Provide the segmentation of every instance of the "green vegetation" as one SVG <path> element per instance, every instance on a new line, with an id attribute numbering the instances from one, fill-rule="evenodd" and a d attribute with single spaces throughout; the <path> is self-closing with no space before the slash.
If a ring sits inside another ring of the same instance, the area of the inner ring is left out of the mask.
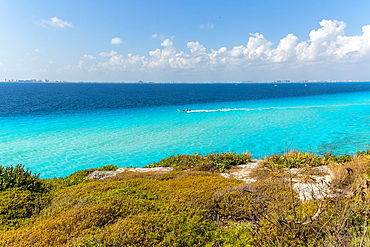
<path id="1" fill-rule="evenodd" d="M 86 176 L 95 171 L 114 171 L 119 167 L 112 165 L 108 165 L 98 168 L 93 168 L 81 170 L 77 171 L 70 175 L 64 178 L 60 179 L 60 182 L 65 186 L 69 186 L 78 184 L 91 181 L 86 177 Z"/>
<path id="2" fill-rule="evenodd" d="M 95 170 L 114 170 L 118 168 L 111 165 L 99 168 L 78 171 L 64 178 L 45 180 L 20 165 L 13 167 L 0 167 L 0 246 L 7 246 L 198 246 L 366 246 L 370 244 L 369 228 L 370 151 L 359 152 L 355 155 L 337 157 L 332 155 L 320 156 L 308 153 L 293 151 L 285 154 L 268 156 L 253 173 L 262 174 L 257 182 L 247 184 L 240 180 L 224 178 L 219 173 L 228 171 L 236 166 L 250 161 L 250 154 L 217 153 L 172 156 L 147 167 L 175 167 L 173 172 L 154 171 L 138 173 L 128 170 L 111 177 L 100 180 L 90 180 L 85 177 Z M 302 200 L 293 187 L 293 177 L 290 168 L 294 168 L 312 180 L 318 173 L 312 172 L 314 168 L 323 165 L 331 169 L 332 183 L 328 196 Z"/>
<path id="3" fill-rule="evenodd" d="M 279 169 L 291 167 L 291 168 L 314 167 L 326 165 L 337 164 L 341 164 L 349 162 L 353 159 L 351 156 L 347 154 L 343 156 L 336 156 L 330 153 L 326 154 L 321 157 L 313 153 L 302 152 L 298 151 L 292 151 L 282 155 L 276 155 L 274 154 L 270 156 L 266 157 L 264 164 L 265 164 L 265 167 L 272 168 L 277 168 Z M 362 154 L 365 155 L 365 153 Z M 363 153 L 358 153 L 361 154 Z"/>
<path id="4" fill-rule="evenodd" d="M 33 192 L 43 192 L 43 186 L 42 182 L 39 178 L 40 174 L 36 174 L 32 175 L 32 172 L 27 168 L 25 171 L 24 166 L 18 164 L 14 167 L 12 166 L 8 167 L 4 167 L 0 165 L 0 191 L 4 191 L 11 188 L 21 188 L 25 190 L 29 190 Z"/>
<path id="5" fill-rule="evenodd" d="M 212 153 L 208 155 L 203 155 L 195 153 L 194 155 L 181 155 L 179 154 L 175 156 L 173 155 L 160 161 L 161 162 L 151 164 L 147 166 L 148 168 L 159 167 L 173 167 L 177 170 L 181 170 L 194 169 L 202 171 L 215 171 L 226 172 L 235 166 L 248 163 L 251 159 L 251 154 L 247 152 L 248 153 L 242 154 L 236 154 L 232 152 L 220 153 Z"/>

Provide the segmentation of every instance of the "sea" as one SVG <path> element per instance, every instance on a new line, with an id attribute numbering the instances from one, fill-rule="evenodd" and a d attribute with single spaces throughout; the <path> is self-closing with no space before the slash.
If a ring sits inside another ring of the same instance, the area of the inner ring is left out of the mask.
<path id="1" fill-rule="evenodd" d="M 42 178 L 64 177 L 80 169 L 93 168 L 111 164 L 121 167 L 142 167 L 172 155 L 183 154 L 205 154 L 231 151 L 237 153 L 250 152 L 254 158 L 260 158 L 294 149 L 322 154 L 330 152 L 336 155 L 355 154 L 357 150 L 365 150 L 369 148 L 370 140 L 370 83 L 287 83 L 283 84 L 265 83 L 192 84 L 126 83 L 0 83 L 0 164 L 4 166 L 22 164 L 34 173 L 40 173 Z M 187 112 L 179 111 L 185 109 L 191 110 Z"/>

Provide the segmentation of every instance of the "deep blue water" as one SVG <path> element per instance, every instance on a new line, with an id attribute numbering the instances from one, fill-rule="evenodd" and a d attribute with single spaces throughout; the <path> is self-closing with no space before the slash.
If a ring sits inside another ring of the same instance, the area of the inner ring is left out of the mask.
<path id="1" fill-rule="evenodd" d="M 214 151 L 229 151 L 240 152 L 251 151 L 255 158 L 285 150 L 285 139 L 293 141 L 291 148 L 325 152 L 331 151 L 337 154 L 352 153 L 367 148 L 370 141 L 370 83 L 323 83 L 289 84 L 142 84 L 54 83 L 47 84 L 27 83 L 0 83 L 0 164 L 7 165 L 21 163 L 30 168 L 35 172 L 41 172 L 41 177 L 65 176 L 76 170 L 111 164 L 122 166 L 142 166 L 177 153 L 208 153 Z M 193 109 L 191 113 L 181 113 L 176 109 Z"/>
<path id="2" fill-rule="evenodd" d="M 238 101 L 245 101 L 265 99 L 270 99 L 316 95 L 346 93 L 353 92 L 370 91 L 370 83 L 321 83 L 303 84 L 299 83 L 289 84 L 179 84 L 145 84 L 81 83 L 0 83 L 0 116 L 31 115 L 41 114 L 70 113 L 84 111 L 91 111 L 103 109 L 113 109 L 144 108 L 158 106 L 202 104 L 208 103 Z"/>

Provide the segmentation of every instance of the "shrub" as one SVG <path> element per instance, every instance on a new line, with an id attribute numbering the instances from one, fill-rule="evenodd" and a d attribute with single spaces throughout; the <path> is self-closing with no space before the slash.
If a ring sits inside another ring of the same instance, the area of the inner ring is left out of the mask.
<path id="1" fill-rule="evenodd" d="M 276 169 L 291 168 L 314 167 L 326 165 L 337 164 L 343 164 L 352 160 L 352 156 L 347 154 L 342 156 L 336 156 L 330 153 L 326 154 L 321 157 L 313 153 L 310 153 L 298 151 L 292 151 L 286 153 L 282 155 L 277 155 L 273 154 L 265 158 L 263 164 L 268 168 L 278 168 Z"/>
<path id="2" fill-rule="evenodd" d="M 39 212 L 44 205 L 47 204 L 50 199 L 49 192 L 52 190 L 53 186 L 52 182 L 48 180 L 42 180 L 39 178 L 39 174 L 33 174 L 28 168 L 24 170 L 24 166 L 19 164 L 14 167 L 12 166 L 6 167 L 0 166 L 0 228 L 18 228 L 24 220 Z"/>
<path id="3" fill-rule="evenodd" d="M 239 165 L 245 164 L 251 161 L 251 154 L 247 152 L 248 153 L 242 154 L 236 154 L 232 152 L 220 153 L 212 153 L 208 155 L 201 155 L 196 153 L 193 155 L 181 155 L 179 154 L 175 156 L 173 155 L 158 162 L 159 163 L 154 163 L 145 167 L 173 167 L 177 170 L 181 170 L 196 169 L 206 171 L 213 171 L 226 172 L 233 167 Z"/>
<path id="4" fill-rule="evenodd" d="M 69 186 L 76 185 L 81 183 L 90 182 L 91 180 L 87 178 L 86 177 L 91 173 L 95 171 L 115 171 L 118 167 L 115 165 L 111 165 L 113 164 L 109 165 L 103 166 L 99 168 L 91 168 L 77 171 L 68 176 L 64 178 L 60 178 L 61 184 L 64 186 Z"/>
<path id="5" fill-rule="evenodd" d="M 358 151 L 356 152 L 356 156 L 362 156 L 362 157 L 366 156 L 370 156 L 370 149 L 369 149 L 362 151 Z"/>
<path id="6" fill-rule="evenodd" d="M 119 166 L 115 165 L 109 164 L 111 165 L 106 165 L 98 168 L 95 170 L 100 171 L 114 171 L 118 169 L 118 167 Z"/>
<path id="7" fill-rule="evenodd" d="M 23 219 L 27 218 L 31 216 L 35 207 L 36 195 L 30 191 L 26 190 L 23 190 L 19 188 L 13 188 L 5 191 L 0 192 L 0 225 L 5 228 L 13 227 L 17 227 Z"/>
<path id="8" fill-rule="evenodd" d="M 204 246 L 208 243 L 212 242 L 217 228 L 214 223 L 207 220 L 204 220 L 191 210 L 186 210 L 178 211 L 170 208 L 160 209 L 159 210 L 140 215 L 134 215 L 121 220 L 105 229 L 99 242 L 106 246 Z"/>
<path id="9" fill-rule="evenodd" d="M 214 241 L 210 246 L 214 246 L 237 247 L 248 247 L 257 246 L 255 239 L 251 233 L 252 225 L 245 223 L 244 223 L 236 225 L 237 224 L 231 224 L 230 226 L 222 228 L 217 231 L 215 236 Z"/>
<path id="10" fill-rule="evenodd" d="M 148 175 L 151 179 L 141 178 L 135 178 L 119 181 L 98 181 L 66 187 L 59 190 L 50 204 L 41 211 L 36 221 L 31 225 L 26 225 L 17 230 L 8 232 L 0 235 L 0 245 L 15 246 L 23 245 L 44 246 L 64 246 L 68 243 L 78 246 L 88 246 L 87 244 L 107 246 L 121 245 L 138 246 L 151 246 L 155 245 L 170 246 L 204 246 L 213 241 L 217 228 L 216 223 L 204 218 L 207 209 L 214 193 L 224 187 L 233 187 L 242 182 L 231 179 L 227 179 L 215 174 L 204 172 L 189 172 L 189 176 L 183 176 L 187 173 L 175 171 L 170 176 L 158 176 L 154 178 Z"/>
<path id="11" fill-rule="evenodd" d="M 6 229 L 19 227 L 24 220 L 39 212 L 50 200 L 50 194 L 43 194 L 34 192 L 20 188 L 12 188 L 0 192 L 0 228 Z"/>
<path id="12" fill-rule="evenodd" d="M 39 177 L 40 174 L 33 174 L 28 168 L 25 170 L 23 165 L 17 164 L 14 168 L 14 166 L 3 167 L 5 166 L 0 165 L 0 191 L 4 191 L 10 188 L 20 188 L 34 192 L 43 192 L 44 189 L 43 184 L 40 180 Z"/>
<path id="13" fill-rule="evenodd" d="M 272 169 L 295 168 L 301 168 L 306 166 L 313 167 L 323 165 L 321 161 L 323 160 L 315 154 L 303 152 L 293 151 L 280 155 L 276 155 L 274 154 L 265 158 L 263 164 L 268 168 Z"/>

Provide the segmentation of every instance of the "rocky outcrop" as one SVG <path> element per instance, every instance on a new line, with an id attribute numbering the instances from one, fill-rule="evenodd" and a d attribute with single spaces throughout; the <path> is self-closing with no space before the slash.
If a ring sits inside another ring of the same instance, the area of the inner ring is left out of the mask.
<path id="1" fill-rule="evenodd" d="M 102 179 L 115 176 L 120 173 L 127 171 L 134 172 L 154 172 L 152 171 L 161 172 L 169 172 L 174 170 L 174 168 L 170 167 L 156 167 L 154 168 L 119 168 L 115 171 L 95 171 L 88 175 L 87 178 L 92 179 Z"/>
<path id="2" fill-rule="evenodd" d="M 244 181 L 244 182 L 249 183 L 257 181 L 256 179 L 250 177 L 251 170 L 258 167 L 261 160 L 254 159 L 256 160 L 253 160 L 249 163 L 235 167 L 230 173 L 221 173 L 221 177 L 222 176 L 226 178 L 233 178 Z"/>
<path id="3" fill-rule="evenodd" d="M 115 171 L 95 171 L 88 175 L 87 178 L 92 179 L 104 179 L 104 178 L 116 176 L 116 175 L 125 171 L 127 169 L 125 168 L 119 168 Z"/>

